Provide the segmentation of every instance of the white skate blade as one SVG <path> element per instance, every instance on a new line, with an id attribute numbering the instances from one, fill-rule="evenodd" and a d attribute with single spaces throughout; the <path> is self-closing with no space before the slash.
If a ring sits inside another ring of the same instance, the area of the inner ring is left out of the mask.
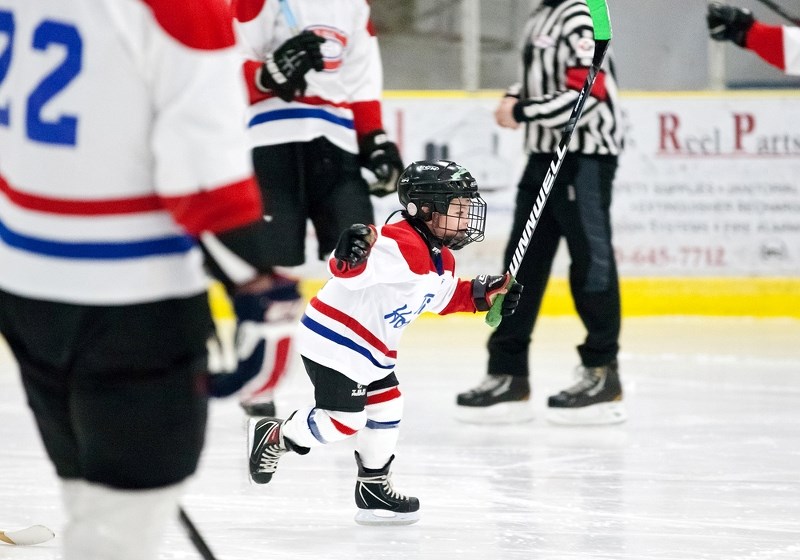
<path id="1" fill-rule="evenodd" d="M 26 546 L 40 544 L 49 541 L 55 536 L 52 530 L 42 525 L 35 525 L 21 530 L 15 531 L 0 532 L 0 541 L 12 545 L 21 545 Z"/>
<path id="2" fill-rule="evenodd" d="M 595 425 L 606 425 L 622 423 L 627 419 L 627 415 L 624 405 L 621 401 L 613 401 L 615 402 L 601 403 L 579 408 L 554 408 L 548 407 L 546 415 L 546 419 L 552 423 L 562 425 L 584 426 Z"/>
<path id="3" fill-rule="evenodd" d="M 461 422 L 475 424 L 508 424 L 529 422 L 534 419 L 534 412 L 530 401 L 519 401 L 515 402 L 506 402 L 500 403 L 487 407 L 480 407 L 456 406 L 455 418 Z"/>
<path id="4" fill-rule="evenodd" d="M 420 518 L 419 511 L 407 513 L 401 513 L 378 509 L 373 510 L 359 509 L 354 518 L 356 522 L 361 525 L 372 526 L 409 525 L 417 522 Z"/>
<path id="5" fill-rule="evenodd" d="M 255 486 L 263 486 L 254 482 L 250 474 L 250 456 L 252 448 L 255 424 L 260 418 L 246 417 L 246 442 L 245 465 L 245 471 L 249 484 Z"/>

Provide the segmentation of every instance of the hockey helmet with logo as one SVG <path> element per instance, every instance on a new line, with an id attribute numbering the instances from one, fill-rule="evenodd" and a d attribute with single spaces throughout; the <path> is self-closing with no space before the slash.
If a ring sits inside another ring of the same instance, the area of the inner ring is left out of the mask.
<path id="1" fill-rule="evenodd" d="M 405 169 L 398 180 L 398 196 L 404 210 L 409 217 L 428 222 L 432 220 L 435 214 L 446 216 L 452 200 L 457 199 L 469 199 L 468 222 L 467 229 L 440 231 L 437 237 L 444 245 L 453 249 L 459 249 L 472 242 L 483 240 L 484 236 L 486 212 L 486 204 L 478 192 L 477 182 L 467 169 L 454 162 L 445 160 L 416 161 Z"/>

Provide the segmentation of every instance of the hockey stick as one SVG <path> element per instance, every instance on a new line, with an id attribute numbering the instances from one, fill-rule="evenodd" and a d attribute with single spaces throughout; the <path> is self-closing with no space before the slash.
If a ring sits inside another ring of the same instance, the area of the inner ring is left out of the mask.
<path id="1" fill-rule="evenodd" d="M 286 23 L 293 35 L 297 36 L 300 32 L 300 30 L 293 12 L 290 7 L 287 0 L 279 0 L 280 8 L 286 22 Z"/>
<path id="2" fill-rule="evenodd" d="M 527 251 L 533 234 L 567 152 L 575 128 L 601 66 L 611 38 L 611 25 L 606 0 L 587 0 L 593 25 L 595 44 L 592 62 L 586 79 L 581 89 L 577 100 L 565 127 L 554 157 L 551 162 L 531 212 L 522 233 L 508 269 L 513 281 L 519 269 L 522 259 Z M 493 327 L 498 326 L 502 319 L 501 311 L 504 294 L 496 297 L 485 319 L 487 324 Z"/>
<path id="3" fill-rule="evenodd" d="M 787 12 L 779 5 L 771 0 L 758 0 L 763 4 L 772 10 L 776 13 L 789 21 L 795 25 L 800 27 L 800 18 L 794 17 Z"/>
<path id="4" fill-rule="evenodd" d="M 0 531 L 0 542 L 12 545 L 21 545 L 26 546 L 40 544 L 49 541 L 55 536 L 52 530 L 42 525 L 35 525 L 16 531 Z"/>
<path id="5" fill-rule="evenodd" d="M 194 524 L 188 516 L 184 509 L 180 506 L 179 511 L 179 519 L 181 524 L 187 532 L 189 538 L 196 549 L 203 559 L 204 560 L 217 560 L 217 559 Z"/>

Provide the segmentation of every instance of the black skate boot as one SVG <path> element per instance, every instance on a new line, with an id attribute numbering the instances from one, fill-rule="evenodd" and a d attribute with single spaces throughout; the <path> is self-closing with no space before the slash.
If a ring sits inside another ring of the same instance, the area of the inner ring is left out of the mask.
<path id="1" fill-rule="evenodd" d="M 419 519 L 419 500 L 415 497 L 407 497 L 394 490 L 391 483 L 390 467 L 394 458 L 394 454 L 382 469 L 364 469 L 359 453 L 355 451 L 355 456 L 358 467 L 358 477 L 355 488 L 355 498 L 356 504 L 359 509 L 355 517 L 356 522 L 363 525 L 406 525 L 416 523 Z"/>
<path id="2" fill-rule="evenodd" d="M 249 467 L 251 480 L 258 484 L 265 484 L 270 481 L 277 468 L 278 460 L 289 451 L 293 451 L 302 455 L 307 454 L 310 449 L 296 444 L 283 436 L 281 428 L 284 421 L 274 418 L 263 418 L 256 421 L 251 421 L 253 428 L 249 445 Z"/>
<path id="3" fill-rule="evenodd" d="M 617 360 L 603 366 L 591 367 L 579 366 L 577 373 L 579 379 L 576 384 L 549 398 L 547 417 L 549 421 L 560 424 L 579 425 L 598 425 L 619 423 L 625 421 L 626 415 L 622 399 L 622 389 L 619 377 Z"/>
<path id="4" fill-rule="evenodd" d="M 456 418 L 464 422 L 477 423 L 515 423 L 533 420 L 533 412 L 529 400 L 531 391 L 528 378 L 524 376 L 516 376 L 501 374 L 490 374 L 476 387 L 457 396 Z"/>

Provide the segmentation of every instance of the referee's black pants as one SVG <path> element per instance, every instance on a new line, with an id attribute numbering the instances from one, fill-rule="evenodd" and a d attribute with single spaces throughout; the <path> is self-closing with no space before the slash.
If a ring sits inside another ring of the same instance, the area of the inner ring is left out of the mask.
<path id="1" fill-rule="evenodd" d="M 577 349 L 583 366 L 594 367 L 608 363 L 617 357 L 621 318 L 618 276 L 611 238 L 610 210 L 612 185 L 617 166 L 617 156 L 588 156 L 570 153 L 565 158 L 555 184 L 552 189 L 516 278 L 525 287 L 515 315 L 505 317 L 488 341 L 489 357 L 488 374 L 529 375 L 528 356 L 533 331 L 551 271 L 552 264 L 561 238 L 566 240 L 570 256 L 569 283 L 576 310 L 587 331 L 586 339 Z M 504 259 L 504 267 L 510 262 L 552 159 L 551 154 L 532 154 L 518 186 L 514 220 Z"/>

